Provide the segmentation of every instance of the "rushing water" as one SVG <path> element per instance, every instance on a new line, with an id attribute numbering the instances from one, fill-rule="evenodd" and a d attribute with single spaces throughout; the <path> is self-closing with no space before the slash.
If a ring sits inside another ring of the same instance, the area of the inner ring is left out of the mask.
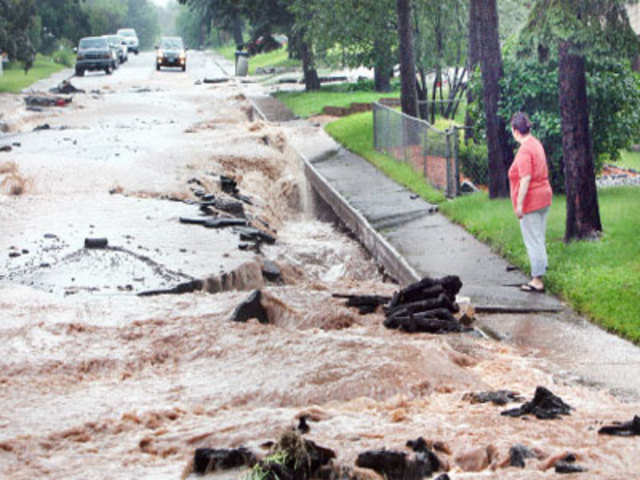
<path id="1" fill-rule="evenodd" d="M 311 415 L 309 438 L 336 451 L 338 462 L 350 465 L 364 449 L 403 448 L 407 440 L 420 436 L 447 444 L 450 454 L 439 454 L 451 466 L 451 478 L 531 479 L 552 477 L 551 459 L 569 450 L 577 455 L 578 463 L 590 470 L 579 478 L 636 478 L 640 440 L 597 436 L 601 423 L 631 419 L 640 409 L 599 390 L 561 381 L 556 368 L 535 352 L 468 335 L 405 334 L 382 327 L 382 313 L 361 316 L 330 296 L 333 292 L 391 294 L 398 286 L 386 282 L 363 248 L 331 224 L 308 218 L 299 208 L 304 194 L 296 160 L 285 154 L 285 140 L 278 128 L 247 119 L 247 107 L 236 86 L 197 86 L 184 74 L 152 72 L 143 54 L 110 80 L 95 76 L 74 80 L 79 87 L 113 92 L 75 96 L 72 108 L 16 124 L 22 145 L 4 158 L 29 186 L 22 195 L 0 195 L 2 271 L 0 297 L 0 477 L 9 479 L 60 478 L 180 478 L 188 475 L 194 448 L 248 446 L 260 454 L 264 441 L 273 440 L 302 414 Z M 286 283 L 262 288 L 271 324 L 229 322 L 232 309 L 248 295 L 246 291 L 139 297 L 134 294 L 144 289 L 165 287 L 185 278 L 204 278 L 255 260 L 255 253 L 238 250 L 237 235 L 230 230 L 213 230 L 178 223 L 179 216 L 197 216 L 196 206 L 166 199 L 195 199 L 189 180 L 196 177 L 207 190 L 219 194 L 218 174 L 235 174 L 241 191 L 254 201 L 246 210 L 277 232 L 278 243 L 263 248 L 263 254 L 280 265 Z M 501 407 L 462 400 L 465 392 L 501 389 L 516 390 L 530 400 L 537 385 L 545 385 L 575 408 L 570 416 L 551 421 L 501 417 Z M 510 447 L 518 443 L 540 451 L 541 460 L 528 460 L 526 469 L 504 467 Z M 491 451 L 481 472 L 466 472 L 456 458 L 461 452 Z M 83 251 L 84 237 L 105 237 L 121 251 Z M 69 129 L 27 133 L 36 123 L 45 121 Z M 211 476 L 237 479 L 241 471 Z M 151 92 L 136 92 L 140 85 L 151 85 Z M 123 76 L 130 67 L 132 81 Z"/>

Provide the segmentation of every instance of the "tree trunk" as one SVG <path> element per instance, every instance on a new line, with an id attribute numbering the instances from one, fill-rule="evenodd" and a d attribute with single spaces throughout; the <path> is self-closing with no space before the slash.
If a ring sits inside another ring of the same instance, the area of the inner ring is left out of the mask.
<path id="1" fill-rule="evenodd" d="M 419 115 L 421 119 L 428 120 L 428 86 L 426 78 L 426 73 L 423 66 L 418 66 L 418 74 L 420 79 L 420 83 L 417 87 L 417 91 L 419 102 Z"/>
<path id="2" fill-rule="evenodd" d="M 411 25 L 411 0 L 397 0 L 398 27 L 401 83 L 401 98 L 402 112 L 413 117 L 418 117 L 418 110 L 416 84 L 415 59 L 414 50 L 413 33 Z"/>
<path id="3" fill-rule="evenodd" d="M 486 129 L 489 160 L 489 198 L 509 197 L 509 189 L 507 173 L 513 154 L 509 146 L 505 120 L 498 117 L 498 108 L 500 92 L 499 82 L 503 74 L 501 54 L 498 35 L 498 20 L 496 0 L 480 1 L 476 7 L 480 17 L 479 39 L 482 46 L 481 53 L 481 64 L 483 83 L 483 96 L 486 119 Z M 472 4 L 479 0 L 471 0 Z"/>
<path id="4" fill-rule="evenodd" d="M 481 19 L 478 13 L 479 0 L 471 0 L 469 9 L 468 60 L 468 83 L 475 71 L 476 67 L 480 62 L 481 53 L 480 55 L 481 43 L 479 37 Z M 469 113 L 468 107 L 465 117 L 465 142 L 471 139 L 475 139 L 475 133 L 472 129 L 472 120 Z M 473 95 L 472 88 L 467 88 L 467 105 L 471 105 L 475 100 Z"/>
<path id="5" fill-rule="evenodd" d="M 306 91 L 319 90 L 320 88 L 320 83 L 316 68 L 315 69 L 314 55 L 309 45 L 305 39 L 301 39 L 299 43 L 299 51 L 303 66 L 305 87 Z"/>
<path id="6" fill-rule="evenodd" d="M 595 238 L 602 228 L 600 219 L 589 123 L 586 87 L 585 62 L 583 57 L 572 52 L 573 45 L 569 42 L 561 42 L 558 52 L 559 58 L 558 71 L 559 93 L 559 102 L 562 126 L 562 142 L 565 173 L 566 201 L 567 212 L 565 238 L 566 242 L 576 239 Z"/>
<path id="7" fill-rule="evenodd" d="M 391 53 L 391 48 L 378 38 L 374 40 L 375 63 L 374 70 L 374 81 L 375 91 L 380 92 L 389 92 L 391 89 L 390 76 L 390 72 L 393 68 L 393 61 Z"/>
<path id="8" fill-rule="evenodd" d="M 233 35 L 235 44 L 238 48 L 244 44 L 243 31 L 243 21 L 238 12 L 235 12 L 233 18 Z"/>

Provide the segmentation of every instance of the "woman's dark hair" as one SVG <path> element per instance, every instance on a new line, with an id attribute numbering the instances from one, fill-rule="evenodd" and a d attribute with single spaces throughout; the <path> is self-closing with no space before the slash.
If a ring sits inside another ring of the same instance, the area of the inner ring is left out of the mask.
<path id="1" fill-rule="evenodd" d="M 513 129 L 517 130 L 520 134 L 525 135 L 529 133 L 531 129 L 532 124 L 529 118 L 526 113 L 522 112 L 517 112 L 512 116 L 511 121 L 511 125 Z"/>

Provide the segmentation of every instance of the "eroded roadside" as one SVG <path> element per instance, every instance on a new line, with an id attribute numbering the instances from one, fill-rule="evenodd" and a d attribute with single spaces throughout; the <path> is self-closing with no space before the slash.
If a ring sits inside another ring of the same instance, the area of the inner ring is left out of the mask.
<path id="1" fill-rule="evenodd" d="M 0 158 L 7 171 L 24 180 L 22 192 L 4 191 L 0 198 L 2 284 L 0 288 L 0 405 L 0 472 L 8 478 L 178 478 L 188 476 L 195 448 L 245 446 L 265 456 L 265 445 L 306 415 L 310 429 L 306 437 L 337 452 L 335 463 L 352 467 L 361 451 L 383 448 L 404 450 L 406 441 L 420 436 L 447 446 L 438 453 L 451 478 L 545 478 L 552 475 L 554 462 L 570 451 L 587 470 L 580 478 L 613 478 L 636 473 L 637 440 L 597 436 L 600 424 L 633 418 L 640 406 L 564 378 L 534 352 L 465 334 L 442 335 L 412 334 L 384 328 L 382 311 L 362 316 L 331 295 L 335 292 L 392 295 L 399 287 L 386 281 L 361 247 L 333 224 L 311 219 L 302 209 L 307 194 L 295 155 L 289 152 L 281 131 L 249 117 L 250 107 L 234 84 L 194 85 L 195 78 L 179 74 L 159 75 L 146 65 L 142 56 L 131 81 L 123 74 L 108 85 L 91 76 L 84 79 L 94 93 L 75 96 L 70 108 L 44 113 L 20 125 L 13 140 L 22 144 Z M 537 385 L 545 385 L 575 409 L 560 420 L 515 419 L 499 415 L 506 407 L 470 402 L 464 393 L 508 389 L 530 399 Z M 243 239 L 237 227 L 213 228 L 180 222 L 180 218 L 237 217 L 210 204 L 207 217 L 200 217 L 205 195 L 241 204 L 249 224 L 276 238 L 275 245 Z M 233 309 L 255 288 L 261 289 L 269 324 L 230 322 Z M 137 296 L 141 292 L 195 279 L 227 287 L 176 295 Z M 523 468 L 508 467 L 510 447 L 522 443 L 537 454 Z M 110 249 L 84 250 L 84 238 L 107 238 Z M 220 175 L 234 177 L 243 200 L 224 190 Z M 265 259 L 275 262 L 281 277 L 264 274 Z M 352 478 L 377 478 L 372 471 L 354 469 Z M 216 474 L 220 478 L 239 478 L 244 470 Z M 35 132 L 30 130 L 45 122 L 52 128 Z"/>

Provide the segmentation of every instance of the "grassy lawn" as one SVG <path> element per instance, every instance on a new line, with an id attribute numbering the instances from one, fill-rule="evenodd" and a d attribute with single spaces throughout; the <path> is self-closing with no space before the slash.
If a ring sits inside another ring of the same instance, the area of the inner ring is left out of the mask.
<path id="1" fill-rule="evenodd" d="M 621 158 L 615 165 L 626 168 L 631 168 L 640 171 L 640 152 L 635 152 L 623 150 L 621 153 Z"/>
<path id="2" fill-rule="evenodd" d="M 563 197 L 556 195 L 548 220 L 547 242 L 550 266 L 546 279 L 547 288 L 566 299 L 576 311 L 587 315 L 603 327 L 628 338 L 636 343 L 640 343 L 640 242 L 636 239 L 640 228 L 640 218 L 637 213 L 637 207 L 640 203 L 640 187 L 622 187 L 599 190 L 599 204 L 604 233 L 601 240 L 596 242 L 573 242 L 567 245 L 562 241 L 565 229 L 566 205 Z M 484 193 L 457 199 L 441 205 L 441 210 L 454 221 L 461 224 L 475 236 L 490 245 L 515 265 L 528 271 L 528 260 L 519 229 L 509 200 L 490 200 Z"/>
<path id="3" fill-rule="evenodd" d="M 383 93 L 372 91 L 341 91 L 338 85 L 323 86 L 319 91 L 310 92 L 298 91 L 294 92 L 290 91 L 283 91 L 273 94 L 284 103 L 297 115 L 301 117 L 307 117 L 321 113 L 324 106 L 347 107 L 353 102 L 357 102 L 370 103 L 386 97 L 399 97 L 399 91 L 394 91 L 387 93 Z"/>
<path id="4" fill-rule="evenodd" d="M 235 57 L 236 45 L 234 44 L 230 44 L 222 47 L 216 47 L 215 50 L 218 53 L 228 60 L 235 61 Z"/>
<path id="5" fill-rule="evenodd" d="M 13 63 L 5 66 L 4 75 L 0 77 L 0 92 L 18 93 L 35 82 L 41 79 L 46 78 L 55 73 L 67 67 L 53 62 L 50 58 L 44 57 L 38 54 L 32 68 L 25 74 L 24 70 L 21 64 L 17 63 Z"/>
<path id="6" fill-rule="evenodd" d="M 267 53 L 262 53 L 249 58 L 249 74 L 254 75 L 257 68 L 274 67 L 296 67 L 301 66 L 301 61 L 294 59 L 290 59 L 288 56 L 288 52 L 286 47 L 281 48 Z"/>
<path id="7" fill-rule="evenodd" d="M 391 178 L 418 194 L 430 203 L 439 203 L 445 200 L 444 195 L 439 191 L 426 184 L 422 176 L 414 171 L 411 166 L 397 161 L 389 156 L 376 152 L 373 147 L 373 116 L 370 111 L 345 117 L 326 125 L 326 131 L 337 141 L 353 152 L 365 158 Z"/>

